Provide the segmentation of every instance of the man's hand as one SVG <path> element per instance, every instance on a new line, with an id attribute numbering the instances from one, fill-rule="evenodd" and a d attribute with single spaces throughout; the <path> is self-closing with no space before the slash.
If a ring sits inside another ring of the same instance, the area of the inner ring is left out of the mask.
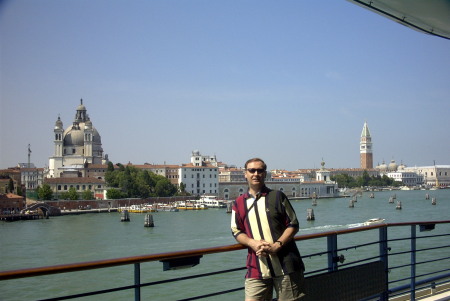
<path id="1" fill-rule="evenodd" d="M 256 253 L 257 256 L 267 257 L 270 254 L 276 254 L 281 248 L 281 244 L 277 243 L 278 242 L 272 243 L 270 243 L 263 240 L 262 240 L 258 242 L 260 243 L 258 244 L 254 244 L 258 246 L 258 248 L 256 249 L 254 249 Z"/>

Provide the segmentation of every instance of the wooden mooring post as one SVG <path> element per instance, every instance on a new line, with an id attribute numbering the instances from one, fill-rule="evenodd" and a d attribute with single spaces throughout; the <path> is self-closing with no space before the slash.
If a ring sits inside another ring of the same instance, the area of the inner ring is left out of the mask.
<path id="1" fill-rule="evenodd" d="M 128 210 L 123 210 L 121 214 L 121 222 L 129 222 L 130 220 L 129 214 Z"/>
<path id="2" fill-rule="evenodd" d="M 154 225 L 153 216 L 150 214 L 148 214 L 145 216 L 144 227 L 154 227 Z"/>

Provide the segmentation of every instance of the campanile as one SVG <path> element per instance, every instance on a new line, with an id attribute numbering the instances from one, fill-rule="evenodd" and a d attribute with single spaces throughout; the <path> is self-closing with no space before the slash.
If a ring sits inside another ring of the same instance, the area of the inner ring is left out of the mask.
<path id="1" fill-rule="evenodd" d="M 370 133 L 367 122 L 365 122 L 363 128 L 361 135 L 360 142 L 360 167 L 363 169 L 372 169 L 373 167 L 373 156 L 372 141 Z"/>

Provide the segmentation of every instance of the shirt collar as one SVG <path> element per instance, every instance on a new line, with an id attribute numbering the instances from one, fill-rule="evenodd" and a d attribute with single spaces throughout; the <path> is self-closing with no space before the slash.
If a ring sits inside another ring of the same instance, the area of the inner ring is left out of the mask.
<path id="1" fill-rule="evenodd" d="M 264 196 L 266 196 L 271 190 L 264 185 L 260 191 L 261 192 L 258 192 L 256 196 L 251 195 L 248 189 L 244 196 L 245 199 L 254 198 L 255 198 L 259 195 Z"/>

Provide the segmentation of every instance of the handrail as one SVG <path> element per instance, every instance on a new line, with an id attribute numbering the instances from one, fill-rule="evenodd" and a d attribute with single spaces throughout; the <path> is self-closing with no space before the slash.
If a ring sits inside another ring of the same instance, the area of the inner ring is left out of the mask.
<path id="1" fill-rule="evenodd" d="M 168 260 L 172 259 L 218 253 L 244 249 L 245 247 L 239 244 L 208 248 L 190 250 L 164 253 L 147 255 L 136 256 L 102 260 L 59 265 L 32 268 L 4 271 L 0 272 L 0 280 L 6 280 L 30 277 L 47 275 L 60 273 L 80 271 L 126 265 L 144 262 Z"/>
<path id="2" fill-rule="evenodd" d="M 68 264 L 40 267 L 4 271 L 0 272 L 0 280 L 6 280 L 46 275 L 69 272 L 82 271 L 86 270 L 111 267 L 131 264 L 143 262 L 168 260 L 172 259 L 217 253 L 241 250 L 247 248 L 239 244 L 189 250 L 163 253 L 119 258 Z M 384 227 L 388 224 L 381 224 L 379 225 L 371 225 L 358 228 L 347 229 L 310 234 L 295 236 L 293 240 L 298 241 L 320 238 L 329 236 L 333 234 L 337 235 L 357 232 Z"/>
<path id="3" fill-rule="evenodd" d="M 3 271 L 0 272 L 0 280 L 6 280 L 30 277 L 54 274 L 87 270 L 125 265 L 143 262 L 167 260 L 186 257 L 233 251 L 244 249 L 246 248 L 239 244 L 191 250 L 163 253 L 119 258 L 69 264 L 32 268 Z M 450 220 L 446 221 L 429 221 L 417 222 L 387 223 L 371 225 L 348 229 L 329 231 L 319 233 L 299 235 L 294 237 L 294 241 L 306 240 L 327 237 L 333 234 L 338 235 L 358 232 L 385 227 L 396 226 L 403 226 L 427 224 L 437 224 L 450 223 Z"/>
<path id="4" fill-rule="evenodd" d="M 0 281 L 62 273 L 80 271 L 103 268 L 127 265 L 134 265 L 138 269 L 141 262 L 168 261 L 175 259 L 242 250 L 247 248 L 239 244 L 223 246 L 181 251 L 144 255 L 101 260 L 68 264 L 4 271 L 0 271 Z M 340 267 L 357 264 L 363 261 L 372 260 L 376 257 L 385 262 L 386 266 L 386 271 L 397 268 L 393 266 L 387 267 L 387 257 L 407 253 L 413 253 L 422 250 L 410 250 L 405 252 L 386 254 L 389 249 L 386 243 L 398 241 L 397 239 L 387 240 L 386 232 L 389 227 L 411 226 L 410 227 L 423 225 L 438 224 L 450 224 L 450 220 L 442 221 L 407 222 L 397 223 L 385 223 L 346 229 L 330 231 L 318 233 L 298 235 L 294 237 L 294 241 L 302 241 L 320 238 L 325 238 L 336 237 L 340 235 L 362 232 L 376 229 L 380 229 L 380 236 L 377 242 L 366 243 L 338 248 L 328 246 L 328 250 L 320 253 L 306 255 L 305 257 L 327 254 L 329 259 L 334 260 L 338 251 L 345 251 L 380 243 L 380 254 L 373 257 L 369 257 L 340 265 Z M 417 277 L 424 276 L 412 274 L 409 278 L 401 279 L 400 281 L 411 279 L 411 285 L 406 284 L 389 290 L 389 293 L 393 293 L 410 288 L 414 289 Z M 139 282 L 132 286 L 130 286 L 108 290 L 113 291 L 123 289 L 138 288 L 155 284 L 151 283 L 143 284 Z M 420 238 L 427 238 L 430 236 L 416 237 L 411 236 L 404 239 L 414 240 Z M 326 268 L 310 272 L 307 274 L 326 271 Z M 437 234 L 429 237 L 438 237 L 449 234 Z M 448 275 L 434 277 L 436 279 L 442 279 Z M 420 280 L 416 284 L 426 283 L 426 281 Z M 333 269 L 337 268 L 337 264 L 333 262 Z M 413 262 L 413 264 L 419 264 L 422 262 Z M 450 247 L 450 246 L 442 246 L 438 248 Z M 220 274 L 227 271 L 219 271 Z M 382 248 L 386 249 L 382 253 Z M 331 271 L 329 266 L 327 271 Z M 393 283 L 398 280 L 388 282 Z M 412 292 L 413 299 L 414 301 L 414 296 Z"/>

